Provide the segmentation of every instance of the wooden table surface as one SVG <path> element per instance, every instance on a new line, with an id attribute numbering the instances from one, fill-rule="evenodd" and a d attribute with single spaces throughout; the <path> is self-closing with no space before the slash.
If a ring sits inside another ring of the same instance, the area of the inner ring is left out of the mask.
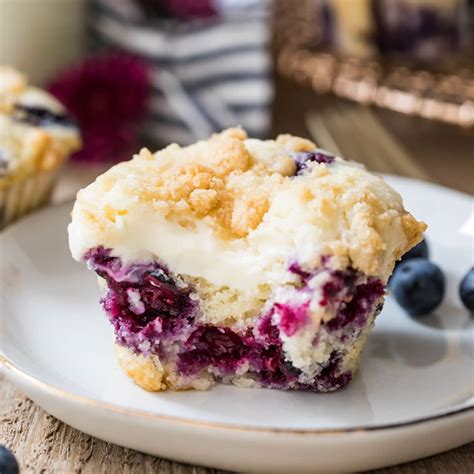
<path id="1" fill-rule="evenodd" d="M 149 456 L 93 438 L 66 425 L 45 412 L 3 379 L 0 374 L 0 443 L 9 447 L 16 455 L 23 473 L 88 473 L 93 474 L 108 473 L 159 473 L 206 474 L 224 472 L 216 470 L 186 465 Z M 416 162 L 428 169 L 432 180 L 468 192 L 473 191 L 474 175 L 474 144 L 473 133 L 398 115 L 394 113 L 376 111 L 376 116 L 405 147 Z M 288 132 L 309 135 L 304 118 L 307 112 L 321 109 L 332 105 L 335 101 L 317 97 L 282 81 L 277 82 L 274 133 Z M 472 474 L 474 470 L 474 443 L 451 451 L 400 466 L 373 471 L 379 474 L 406 474 L 410 473 L 449 474 Z M 58 199 L 62 199 L 73 192 L 74 188 L 88 180 L 95 170 L 81 171 L 73 168 L 62 182 L 58 194 Z"/>

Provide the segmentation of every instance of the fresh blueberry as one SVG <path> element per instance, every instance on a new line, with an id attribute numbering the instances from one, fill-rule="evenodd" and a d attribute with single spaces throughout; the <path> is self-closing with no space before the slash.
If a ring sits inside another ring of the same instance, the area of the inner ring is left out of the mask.
<path id="1" fill-rule="evenodd" d="M 389 283 L 389 287 L 398 303 L 412 316 L 417 316 L 429 313 L 435 309 L 441 302 L 443 298 L 445 290 L 445 279 L 443 274 L 438 266 L 424 258 L 411 258 L 400 263 L 397 267 Z"/>
<path id="2" fill-rule="evenodd" d="M 425 239 L 423 239 L 423 240 L 410 250 L 402 256 L 401 262 L 409 259 L 418 258 L 423 258 L 428 259 L 429 257 L 429 250 L 428 245 Z"/>
<path id="3" fill-rule="evenodd" d="M 4 446 L 0 445 L 0 474 L 19 474 L 19 468 L 16 460 L 13 454 Z"/>
<path id="4" fill-rule="evenodd" d="M 460 296 L 463 303 L 466 307 L 468 309 L 472 312 L 474 312 L 474 267 L 469 270 L 469 271 L 464 277 L 460 284 L 459 291 Z"/>

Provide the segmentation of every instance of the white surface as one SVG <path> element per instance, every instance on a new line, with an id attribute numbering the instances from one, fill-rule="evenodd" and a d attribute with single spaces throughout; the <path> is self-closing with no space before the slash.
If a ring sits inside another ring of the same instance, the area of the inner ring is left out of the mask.
<path id="1" fill-rule="evenodd" d="M 237 470 L 292 471 L 354 471 L 394 464 L 433 454 L 462 444 L 474 439 L 473 381 L 474 325 L 459 301 L 457 287 L 462 276 L 472 264 L 471 238 L 458 232 L 472 211 L 472 201 L 468 196 L 424 183 L 391 177 L 389 181 L 404 197 L 408 209 L 429 223 L 428 238 L 433 258 L 445 271 L 448 282 L 447 298 L 436 313 L 417 322 L 407 317 L 389 297 L 365 352 L 360 372 L 346 390 L 331 394 L 294 393 L 220 386 L 208 392 L 148 393 L 135 386 L 117 367 L 112 350 L 112 332 L 97 302 L 99 293 L 94 276 L 81 265 L 72 261 L 67 250 L 66 226 L 71 204 L 54 207 L 24 220 L 0 236 L 2 253 L 0 263 L 1 297 L 0 346 L 5 374 L 36 402 L 57 417 L 77 428 L 103 439 L 146 452 L 187 462 Z"/>
<path id="2" fill-rule="evenodd" d="M 27 74 L 33 84 L 41 84 L 52 79 L 58 71 L 78 59 L 83 49 L 83 38 L 85 19 L 85 0 L 0 0 L 0 64 L 12 66 Z"/>

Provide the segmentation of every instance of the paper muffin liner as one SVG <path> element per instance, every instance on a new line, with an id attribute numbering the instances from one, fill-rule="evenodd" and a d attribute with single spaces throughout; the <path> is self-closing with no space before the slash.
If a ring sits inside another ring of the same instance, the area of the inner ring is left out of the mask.
<path id="1" fill-rule="evenodd" d="M 5 187 L 0 189 L 0 230 L 5 228 L 9 224 L 32 211 L 48 203 L 57 180 L 59 169 L 53 169 L 55 170 L 41 171 L 17 182 L 8 183 Z"/>

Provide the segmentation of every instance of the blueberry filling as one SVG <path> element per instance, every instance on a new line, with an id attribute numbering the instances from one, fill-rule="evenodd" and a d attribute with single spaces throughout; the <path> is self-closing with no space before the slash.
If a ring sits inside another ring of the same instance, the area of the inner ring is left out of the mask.
<path id="1" fill-rule="evenodd" d="M 234 375 L 240 366 L 248 364 L 249 371 L 256 380 L 266 387 L 285 389 L 298 387 L 298 377 L 302 372 L 283 357 L 282 343 L 278 335 L 278 329 L 271 323 L 271 316 L 267 315 L 262 320 L 259 326 L 254 332 L 247 330 L 245 334 L 239 334 L 228 328 L 219 328 L 207 325 L 198 327 L 191 335 L 185 343 L 184 351 L 179 355 L 178 367 L 181 373 L 188 375 L 198 374 L 201 370 L 210 368 L 223 378 Z M 308 385 L 308 390 L 312 389 Z"/>
<path id="2" fill-rule="evenodd" d="M 228 328 L 220 328 L 213 326 L 205 325 L 197 328 L 190 336 L 187 340 L 184 346 L 184 352 L 179 355 L 179 367 L 181 371 L 186 374 L 194 374 L 207 367 L 213 367 L 219 370 L 222 374 L 233 373 L 239 364 L 248 353 L 249 349 L 240 335 Z"/>
<path id="3" fill-rule="evenodd" d="M 336 388 L 342 387 L 348 384 L 352 377 L 352 373 L 341 373 L 341 354 L 336 351 L 332 352 L 328 362 L 318 376 L 317 383 L 317 389 L 320 391 L 327 391 Z"/>
<path id="4" fill-rule="evenodd" d="M 288 269 L 288 271 L 298 276 L 304 281 L 306 281 L 311 275 L 311 273 L 304 271 L 298 263 L 294 262 L 292 263 L 291 263 Z"/>
<path id="5" fill-rule="evenodd" d="M 298 176 L 302 174 L 309 169 L 310 163 L 331 164 L 335 159 L 335 157 L 329 154 L 318 151 L 313 152 L 294 152 L 290 154 L 295 163 L 296 167 L 296 175 Z"/>
<path id="6" fill-rule="evenodd" d="M 301 389 L 317 391 L 334 390 L 350 382 L 351 373 L 341 373 L 341 364 L 344 354 L 335 350 L 320 373 L 308 382 L 301 370 L 293 365 L 285 356 L 282 337 L 292 337 L 306 325 L 310 317 L 309 300 L 285 303 L 275 302 L 257 321 L 256 325 L 240 332 L 227 327 L 217 327 L 199 322 L 199 309 L 191 288 L 171 275 L 167 268 L 157 262 L 126 265 L 109 250 L 101 247 L 90 250 L 85 257 L 89 267 L 107 282 L 106 293 L 101 301 L 107 315 L 115 330 L 117 342 L 143 355 L 156 354 L 165 362 L 174 363 L 181 376 L 198 377 L 202 371 L 208 371 L 220 379 L 227 380 L 239 373 L 245 373 L 265 387 L 284 389 Z M 363 330 L 376 302 L 384 292 L 384 285 L 375 278 L 365 278 L 352 267 L 340 272 L 325 268 L 330 259 L 322 259 L 322 267 L 312 272 L 305 271 L 297 263 L 290 265 L 289 270 L 300 278 L 300 286 L 294 289 L 305 297 L 311 293 L 310 280 L 321 272 L 325 272 L 325 282 L 319 289 L 321 295 L 320 306 L 336 307 L 336 317 L 320 324 L 325 331 L 334 333 L 336 340 L 344 341 L 349 337 L 356 336 Z"/>
<path id="7" fill-rule="evenodd" d="M 138 351 L 140 347 L 145 347 L 145 353 L 151 347 L 157 344 L 156 337 L 161 336 L 166 336 L 171 340 L 180 334 L 184 327 L 192 323 L 194 316 L 194 304 L 190 297 L 190 290 L 186 288 L 179 288 L 166 269 L 157 263 L 138 265 L 130 267 L 123 266 L 119 258 L 111 256 L 110 251 L 100 247 L 89 252 L 86 256 L 89 267 L 95 270 L 107 283 L 107 292 L 101 302 L 115 330 L 118 342 L 133 348 Z"/>
<path id="8" fill-rule="evenodd" d="M 13 116 L 15 120 L 34 126 L 42 126 L 44 127 L 53 125 L 54 126 L 72 127 L 77 126 L 75 122 L 68 114 L 59 114 L 38 106 L 28 106 L 21 104 L 15 104 L 15 111 Z"/>
<path id="9" fill-rule="evenodd" d="M 279 326 L 285 335 L 292 336 L 307 324 L 309 317 L 309 302 L 297 305 L 283 304 L 276 303 L 274 306 L 274 311 L 279 313 Z"/>
<path id="10" fill-rule="evenodd" d="M 326 282 L 322 287 L 322 296 L 319 303 L 323 307 L 335 302 L 342 295 L 342 291 L 348 293 L 352 292 L 356 284 L 358 277 L 357 272 L 351 268 L 349 268 L 344 271 L 331 271 L 331 280 Z"/>
<path id="11" fill-rule="evenodd" d="M 356 286 L 350 301 L 342 303 L 335 317 L 326 323 L 328 328 L 333 331 L 341 329 L 351 324 L 355 327 L 363 327 L 366 323 L 367 316 L 368 312 L 372 311 L 373 306 L 378 299 L 384 294 L 385 288 L 381 281 L 375 278 L 369 278 L 367 282 Z"/>

